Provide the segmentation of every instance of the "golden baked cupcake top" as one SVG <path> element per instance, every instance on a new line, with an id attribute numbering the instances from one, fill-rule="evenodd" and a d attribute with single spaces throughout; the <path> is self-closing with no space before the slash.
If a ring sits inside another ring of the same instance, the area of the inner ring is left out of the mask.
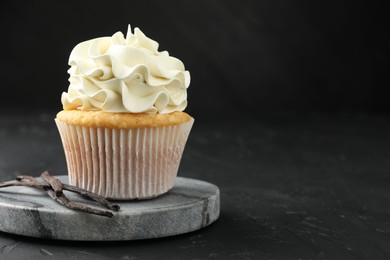
<path id="1" fill-rule="evenodd" d="M 101 111 L 96 111 L 64 110 L 57 113 L 57 120 L 66 123 L 82 126 L 93 127 L 116 128 L 123 128 L 127 129 L 134 128 L 140 128 L 159 127 L 177 125 L 188 122 L 191 118 L 186 112 L 174 112 L 167 114 L 150 114 L 142 113 L 138 114 L 126 113 L 113 113 Z"/>

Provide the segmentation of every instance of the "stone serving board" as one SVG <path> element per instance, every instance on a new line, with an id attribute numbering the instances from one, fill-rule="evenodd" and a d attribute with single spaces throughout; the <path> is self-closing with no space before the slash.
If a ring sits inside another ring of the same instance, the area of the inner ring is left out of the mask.
<path id="1" fill-rule="evenodd" d="M 156 238 L 181 234 L 201 229 L 218 219 L 220 210 L 220 197 L 218 187 L 208 182 L 188 178 L 178 177 L 174 187 L 167 193 L 156 198 L 148 200 L 115 201 L 121 208 L 112 218 L 90 214 L 69 209 L 52 200 L 45 191 L 29 187 L 8 187 L 0 189 L 0 231 L 20 235 L 50 239 L 90 241 L 112 241 Z M 85 197 L 71 192 L 65 191 L 66 196 L 71 200 L 81 202 L 91 206 L 101 207 L 100 205 Z M 68 176 L 54 176 L 64 183 L 68 183 Z"/>

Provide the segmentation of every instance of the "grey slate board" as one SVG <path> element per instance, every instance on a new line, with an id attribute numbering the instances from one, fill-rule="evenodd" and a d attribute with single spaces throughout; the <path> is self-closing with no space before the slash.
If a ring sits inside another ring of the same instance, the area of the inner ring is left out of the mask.
<path id="1" fill-rule="evenodd" d="M 170 236 L 194 231 L 213 223 L 219 216 L 220 205 L 219 190 L 217 186 L 200 180 L 178 177 L 175 186 L 167 193 L 159 197 L 150 200 L 132 201 L 116 201 L 122 208 L 111 218 L 94 215 L 69 209 L 52 200 L 45 192 L 28 187 L 8 187 L 0 189 L 0 231 L 27 236 L 51 239 L 97 241 L 134 240 Z M 64 191 L 69 199 L 86 203 L 91 206 L 101 207 L 91 200 L 74 193 Z M 67 176 L 55 176 L 63 182 L 67 183 Z"/>

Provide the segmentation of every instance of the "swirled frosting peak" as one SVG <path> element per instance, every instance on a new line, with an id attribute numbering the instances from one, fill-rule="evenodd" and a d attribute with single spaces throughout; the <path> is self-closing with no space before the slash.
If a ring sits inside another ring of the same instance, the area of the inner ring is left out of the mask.
<path id="1" fill-rule="evenodd" d="M 190 75 L 180 60 L 169 55 L 167 51 L 159 52 L 157 43 L 143 34 L 137 27 L 132 34 L 130 25 L 126 37 L 120 32 L 115 33 L 112 37 L 103 37 L 81 42 L 71 52 L 69 62 L 71 68 L 67 71 L 70 75 L 68 92 L 62 94 L 61 101 L 65 110 L 75 109 L 86 110 L 102 110 L 108 112 L 147 113 L 152 114 L 159 113 L 163 114 L 178 111 L 183 111 L 187 104 L 187 89 L 190 83 Z"/>

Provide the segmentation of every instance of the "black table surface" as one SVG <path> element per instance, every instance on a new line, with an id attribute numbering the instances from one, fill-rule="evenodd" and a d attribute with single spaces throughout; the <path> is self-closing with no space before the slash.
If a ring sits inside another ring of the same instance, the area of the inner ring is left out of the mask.
<path id="1" fill-rule="evenodd" d="M 216 184 L 221 189 L 221 215 L 217 221 L 204 229 L 186 234 L 164 238 L 136 241 L 100 242 L 62 241 L 40 239 L 0 233 L 0 259 L 38 259 L 44 255 L 59 259 L 334 259 L 390 259 L 390 120 L 387 116 L 360 114 L 320 114 L 277 113 L 253 118 L 234 117 L 227 119 L 197 119 L 186 147 L 179 172 L 180 176 L 196 178 Z M 66 174 L 66 164 L 60 139 L 53 120 L 55 113 L 47 112 L 12 112 L 2 111 L 0 115 L 0 180 L 10 180 L 21 174 L 37 176 L 46 168 L 54 175 Z"/>

